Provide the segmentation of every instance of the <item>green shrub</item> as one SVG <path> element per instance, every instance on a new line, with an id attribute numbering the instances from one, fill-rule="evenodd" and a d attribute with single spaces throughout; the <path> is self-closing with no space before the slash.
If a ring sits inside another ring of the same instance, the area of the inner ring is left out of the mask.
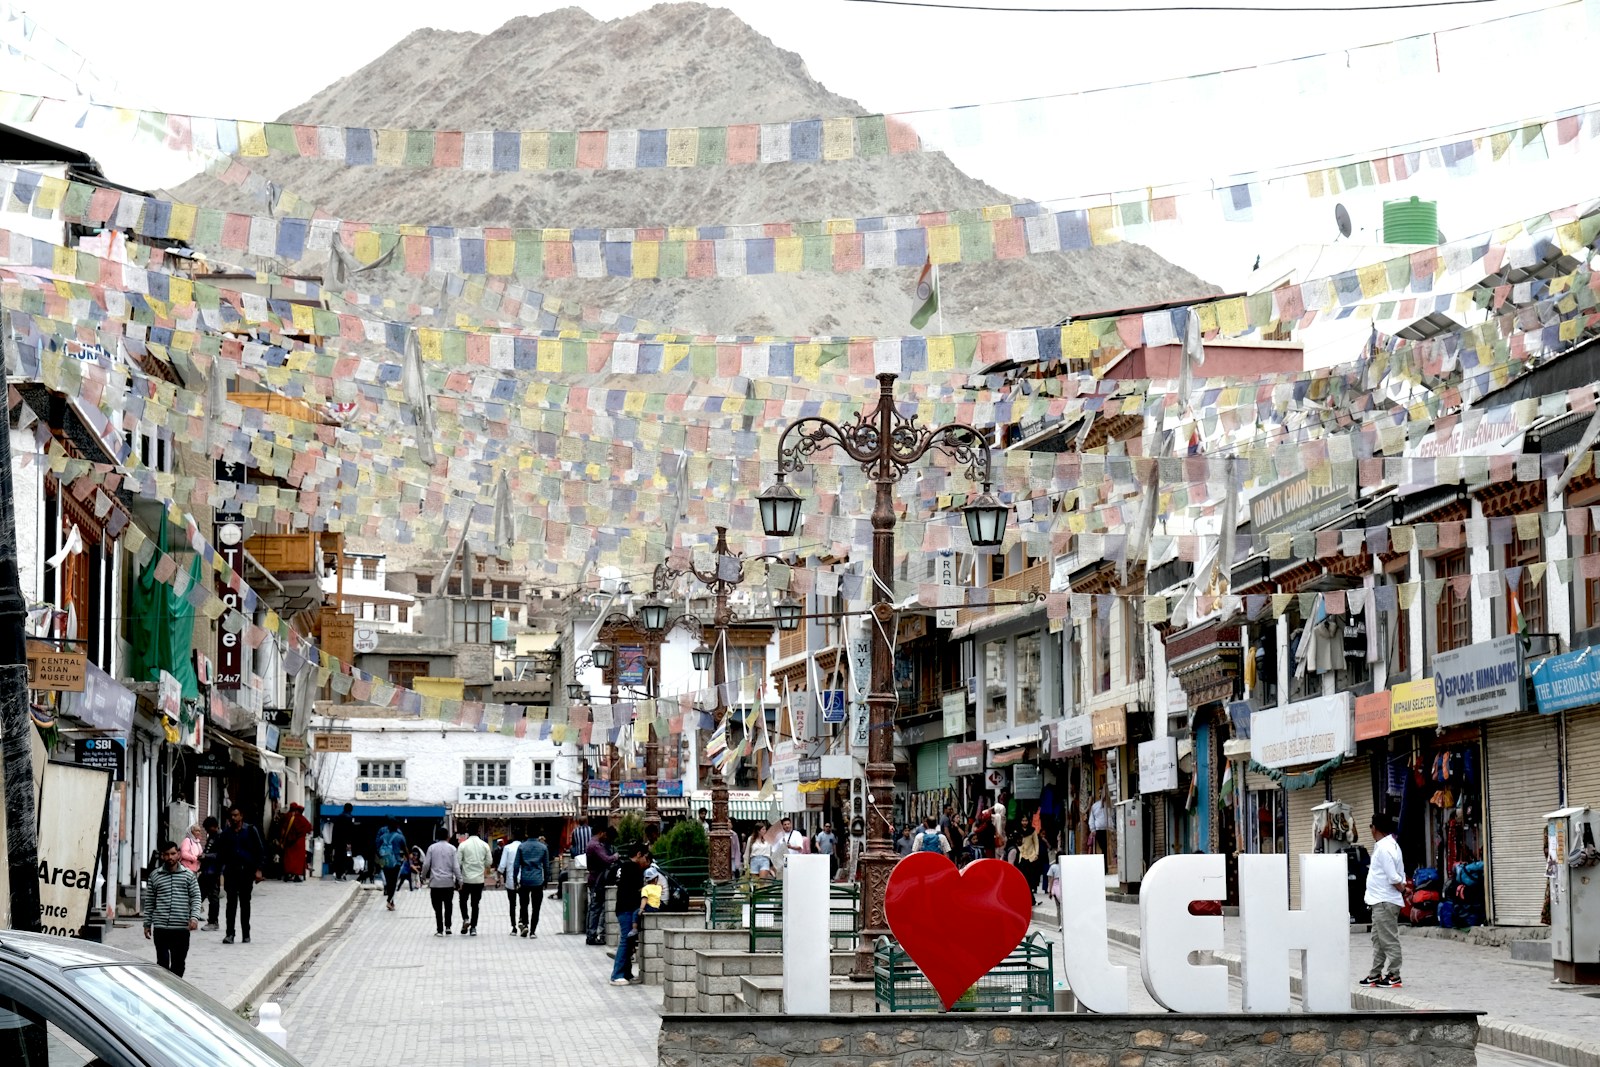
<path id="1" fill-rule="evenodd" d="M 684 819 L 674 824 L 658 840 L 653 851 L 659 861 L 670 863 L 676 861 L 695 859 L 703 860 L 708 856 L 709 844 L 705 830 L 697 819 Z"/>
<path id="2" fill-rule="evenodd" d="M 620 816 L 615 823 L 617 831 L 617 844 L 627 844 L 644 841 L 644 823 L 642 817 L 638 814 L 631 811 Z"/>

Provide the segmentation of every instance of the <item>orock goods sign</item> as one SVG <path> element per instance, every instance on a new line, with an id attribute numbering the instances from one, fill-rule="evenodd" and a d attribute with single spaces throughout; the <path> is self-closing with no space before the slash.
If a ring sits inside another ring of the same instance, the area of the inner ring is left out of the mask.
<path id="1" fill-rule="evenodd" d="M 1433 673 L 1437 694 L 1439 726 L 1453 726 L 1521 711 L 1523 707 L 1523 673 L 1519 635 L 1511 634 L 1493 640 L 1435 654 L 1432 660 Z"/>

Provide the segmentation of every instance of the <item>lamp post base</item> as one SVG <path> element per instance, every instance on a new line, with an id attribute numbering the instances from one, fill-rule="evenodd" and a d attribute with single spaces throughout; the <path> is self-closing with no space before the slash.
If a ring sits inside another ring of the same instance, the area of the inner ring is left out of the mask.
<path id="1" fill-rule="evenodd" d="M 728 790 L 718 774 L 712 793 L 712 828 L 708 853 L 708 874 L 712 882 L 727 882 L 732 880 L 732 834 L 728 806 Z"/>
<path id="2" fill-rule="evenodd" d="M 869 842 L 868 849 L 859 859 L 859 866 L 862 895 L 861 912 L 862 921 L 851 978 L 854 981 L 870 981 L 873 977 L 873 956 L 878 938 L 890 935 L 884 905 L 886 888 L 891 874 L 899 858 L 896 853 L 872 849 L 873 842 Z"/>

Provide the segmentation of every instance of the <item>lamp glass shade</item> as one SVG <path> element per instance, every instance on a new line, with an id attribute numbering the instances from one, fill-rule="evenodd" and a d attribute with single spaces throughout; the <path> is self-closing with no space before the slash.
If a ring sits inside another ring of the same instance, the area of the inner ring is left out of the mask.
<path id="1" fill-rule="evenodd" d="M 984 492 L 967 504 L 963 509 L 968 535 L 972 544 L 977 547 L 995 547 L 1003 542 L 1007 524 L 1009 509 L 989 493 Z"/>
<path id="2" fill-rule="evenodd" d="M 762 491 L 757 498 L 764 534 L 770 537 L 788 537 L 794 535 L 798 527 L 802 499 L 796 491 L 780 480 Z"/>
<path id="3" fill-rule="evenodd" d="M 614 657 L 614 649 L 605 644 L 596 644 L 591 647 L 590 655 L 595 667 L 603 671 L 611 669 Z"/>
<path id="4" fill-rule="evenodd" d="M 783 631 L 793 631 L 797 629 L 803 612 L 801 603 L 791 597 L 785 596 L 776 603 L 775 608 L 779 629 Z"/>
<path id="5" fill-rule="evenodd" d="M 705 671 L 710 669 L 713 655 L 711 649 L 702 643 L 691 652 L 691 657 L 694 669 L 698 671 Z"/>
<path id="6" fill-rule="evenodd" d="M 567 694 L 569 703 L 576 704 L 582 703 L 587 694 L 586 688 L 583 684 L 576 682 L 572 682 L 567 684 Z"/>
<path id="7" fill-rule="evenodd" d="M 660 631 L 666 628 L 669 611 L 669 607 L 652 592 L 639 607 L 639 616 L 645 629 L 651 631 Z"/>

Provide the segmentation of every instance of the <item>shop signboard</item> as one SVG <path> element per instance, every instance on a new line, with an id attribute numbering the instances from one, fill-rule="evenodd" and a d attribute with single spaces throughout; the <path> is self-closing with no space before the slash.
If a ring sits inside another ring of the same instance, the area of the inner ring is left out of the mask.
<path id="1" fill-rule="evenodd" d="M 219 512 L 214 515 L 214 541 L 218 555 L 228 568 L 227 573 L 242 574 L 244 570 L 246 516 L 239 512 Z M 244 688 L 244 634 L 221 628 L 218 634 L 218 656 L 212 684 L 219 690 L 236 691 Z M 229 610 L 238 610 L 242 602 L 241 593 L 219 572 L 215 580 L 215 591 Z M 245 482 L 245 465 L 217 461 L 216 476 L 218 481 Z"/>
<path id="2" fill-rule="evenodd" d="M 641 778 L 621 781 L 619 791 L 619 797 L 642 798 L 646 796 L 646 781 Z"/>
<path id="3" fill-rule="evenodd" d="M 980 774 L 984 769 L 985 743 L 981 741 L 971 741 L 952 745 L 949 750 L 949 772 L 952 777 Z"/>
<path id="4" fill-rule="evenodd" d="M 1251 755 L 1254 760 L 1270 768 L 1322 763 L 1349 751 L 1354 742 L 1351 698 L 1347 692 L 1292 703 L 1275 709 L 1258 710 L 1252 717 Z"/>
<path id="5" fill-rule="evenodd" d="M 551 788 L 517 787 L 491 787 L 461 786 L 458 791 L 458 802 L 465 804 L 513 804 L 527 801 L 542 800 L 561 800 L 565 795 Z"/>
<path id="6" fill-rule="evenodd" d="M 1093 738 L 1092 721 L 1090 715 L 1082 714 L 1061 721 L 1056 725 L 1057 749 L 1069 752 L 1090 744 Z"/>
<path id="7" fill-rule="evenodd" d="M 346 732 L 335 732 L 331 733 L 319 733 L 315 735 L 315 751 L 319 752 L 340 753 L 349 753 L 353 751 L 353 734 Z"/>
<path id="8" fill-rule="evenodd" d="M 74 758 L 78 765 L 112 772 L 112 782 L 124 781 L 126 745 L 124 738 L 79 738 L 74 744 Z"/>
<path id="9" fill-rule="evenodd" d="M 77 937 L 89 918 L 102 835 L 105 829 L 112 775 L 109 771 L 92 767 L 50 762 L 44 766 L 40 787 L 36 842 L 39 885 L 40 931 L 58 937 Z"/>
<path id="10" fill-rule="evenodd" d="M 26 652 L 27 686 L 33 690 L 84 693 L 87 659 L 86 653 L 56 650 L 43 642 L 29 641 Z"/>
<path id="11" fill-rule="evenodd" d="M 1388 689 L 1380 692 L 1356 697 L 1354 703 L 1354 736 L 1358 741 L 1385 736 L 1390 733 L 1391 701 L 1391 694 Z"/>
<path id="12" fill-rule="evenodd" d="M 1119 747 L 1127 742 L 1125 705 L 1118 705 L 1113 707 L 1094 710 L 1091 715 L 1091 724 L 1093 735 L 1093 749 L 1098 750 Z"/>
<path id="13" fill-rule="evenodd" d="M 956 561 L 954 552 L 950 550 L 941 550 L 936 561 L 938 584 L 947 588 L 954 587 L 956 583 Z M 957 626 L 958 610 L 954 608 L 939 608 L 936 613 L 936 628 L 941 629 L 953 629 Z"/>
<path id="14" fill-rule="evenodd" d="M 1590 647 L 1575 652 L 1543 658 L 1530 669 L 1538 712 L 1546 715 L 1600 704 L 1600 653 Z"/>
<path id="15" fill-rule="evenodd" d="M 967 725 L 967 704 L 965 689 L 946 692 L 942 698 L 942 714 L 944 735 L 948 737 L 959 737 L 966 733 Z"/>
<path id="16" fill-rule="evenodd" d="M 408 800 L 408 778 L 367 778 L 357 777 L 355 781 L 355 792 L 361 801 L 369 803 L 379 803 Z"/>
<path id="17" fill-rule="evenodd" d="M 798 760 L 798 782 L 813 782 L 821 780 L 822 776 L 821 761 L 820 757 L 809 757 Z"/>
<path id="18" fill-rule="evenodd" d="M 645 651 L 642 646 L 625 645 L 617 648 L 615 654 L 617 684 L 623 686 L 643 686 L 646 681 L 646 662 Z"/>
<path id="19" fill-rule="evenodd" d="M 872 636 L 866 618 L 856 617 L 848 620 L 847 631 L 848 637 L 847 644 L 849 668 L 850 712 L 850 750 L 862 758 L 866 758 L 869 742 L 870 707 L 867 700 L 871 683 Z"/>
<path id="20" fill-rule="evenodd" d="M 290 734 L 283 734 L 279 740 L 278 753 L 287 758 L 297 758 L 304 759 L 309 756 L 310 750 L 303 736 Z"/>
<path id="21" fill-rule="evenodd" d="M 1042 774 L 1038 766 L 1025 763 L 1012 767 L 1012 795 L 1017 800 L 1038 800 L 1042 794 L 1043 783 Z"/>
<path id="22" fill-rule="evenodd" d="M 200 777 L 220 778 L 228 775 L 233 771 L 233 766 L 223 751 L 214 750 L 200 753 L 194 765 L 195 774 Z"/>
<path id="23" fill-rule="evenodd" d="M 1143 742 L 1138 745 L 1139 786 L 1141 794 L 1173 790 L 1178 787 L 1177 744 L 1176 738 L 1166 737 Z"/>
<path id="24" fill-rule="evenodd" d="M 111 733 L 125 735 L 131 730 L 136 703 L 135 694 L 93 663 L 87 663 L 85 674 L 85 686 L 82 694 L 66 694 L 61 698 L 63 711 L 77 718 L 88 726 Z"/>
<path id="25" fill-rule="evenodd" d="M 1249 504 L 1253 532 L 1258 539 L 1266 534 L 1293 529 L 1297 530 L 1312 529 L 1337 516 L 1355 501 L 1357 488 L 1354 480 L 1346 481 L 1335 479 L 1334 484 L 1317 485 L 1310 470 L 1287 478 L 1266 489 L 1251 499 Z"/>
<path id="26" fill-rule="evenodd" d="M 845 722 L 846 712 L 846 698 L 844 690 L 832 689 L 821 691 L 818 696 L 822 722 L 826 724 L 839 724 Z"/>
<path id="27" fill-rule="evenodd" d="M 1433 675 L 1437 686 L 1438 722 L 1440 726 L 1453 726 L 1518 712 L 1523 709 L 1524 678 L 1521 661 L 1520 635 L 1511 634 L 1493 640 L 1435 654 L 1432 659 Z"/>
<path id="28" fill-rule="evenodd" d="M 1391 732 L 1412 729 L 1434 728 L 1439 722 L 1435 678 L 1430 677 L 1422 680 L 1396 684 L 1391 690 L 1392 695 L 1389 727 Z"/>

